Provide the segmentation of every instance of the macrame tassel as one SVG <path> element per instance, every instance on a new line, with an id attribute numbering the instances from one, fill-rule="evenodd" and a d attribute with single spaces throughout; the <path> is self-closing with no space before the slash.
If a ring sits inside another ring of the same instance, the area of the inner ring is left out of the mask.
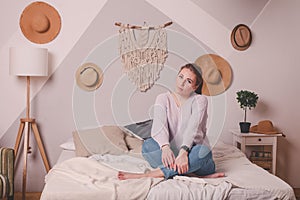
<path id="1" fill-rule="evenodd" d="M 153 30 L 146 27 L 136 30 L 129 29 L 128 27 L 121 27 L 119 37 L 119 48 L 124 70 L 131 81 L 137 86 L 140 91 L 144 92 L 153 86 L 158 78 L 159 78 L 160 72 L 163 68 L 167 55 L 167 38 L 166 31 L 162 27 Z M 135 32 L 137 32 L 139 37 L 135 37 Z M 153 32 L 152 36 L 149 32 Z"/>
<path id="2" fill-rule="evenodd" d="M 159 77 L 160 71 L 162 70 L 163 66 L 163 65 L 156 64 L 158 65 L 152 64 L 147 64 L 146 66 L 140 67 L 133 68 L 133 69 L 127 72 L 127 75 L 132 82 L 138 87 L 140 91 L 144 92 L 146 91 L 153 86 L 155 82 Z"/>

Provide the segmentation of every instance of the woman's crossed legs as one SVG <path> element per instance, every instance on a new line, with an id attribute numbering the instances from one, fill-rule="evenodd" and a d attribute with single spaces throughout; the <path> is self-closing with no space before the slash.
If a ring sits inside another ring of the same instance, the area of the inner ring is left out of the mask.
<path id="1" fill-rule="evenodd" d="M 196 145 L 192 147 L 190 151 L 188 156 L 189 162 L 189 168 L 188 172 L 184 174 L 180 174 L 172 169 L 163 165 L 161 159 L 161 150 L 159 146 L 155 140 L 151 138 L 145 140 L 143 145 L 142 152 L 144 157 L 154 169 L 154 170 L 143 173 L 139 173 L 119 172 L 117 177 L 121 180 L 141 178 L 145 177 L 162 178 L 168 179 L 176 175 L 181 175 L 197 177 L 206 178 L 216 178 L 225 176 L 223 172 L 217 173 L 215 171 L 215 164 L 212 158 L 212 154 L 210 150 L 207 146 L 201 145 Z"/>

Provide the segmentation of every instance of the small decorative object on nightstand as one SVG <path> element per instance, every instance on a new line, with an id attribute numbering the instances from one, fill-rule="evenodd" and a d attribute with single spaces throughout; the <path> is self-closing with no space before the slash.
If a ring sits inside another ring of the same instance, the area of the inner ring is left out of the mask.
<path id="1" fill-rule="evenodd" d="M 251 152 L 250 161 L 256 164 L 261 167 L 270 172 L 272 172 L 272 156 L 271 152 L 265 151 L 256 151 L 256 150 Z"/>
<path id="2" fill-rule="evenodd" d="M 256 93 L 246 90 L 239 90 L 241 91 L 236 92 L 237 96 L 236 98 L 239 104 L 240 104 L 240 109 L 241 107 L 244 111 L 244 121 L 239 123 L 241 132 L 244 133 L 248 133 L 250 128 L 251 123 L 249 121 L 248 123 L 246 118 L 247 114 L 247 109 L 251 110 L 251 108 L 255 108 L 258 100 L 258 96 Z"/>
<path id="3" fill-rule="evenodd" d="M 272 148 L 272 152 L 258 151 L 252 151 L 250 156 L 249 154 L 248 158 L 254 163 L 255 163 L 271 172 L 271 173 L 275 175 L 276 173 L 276 167 L 277 145 L 277 137 L 283 136 L 284 135 L 280 133 L 276 134 L 266 134 L 254 133 L 244 134 L 239 131 L 241 130 L 231 130 L 231 131 L 233 138 L 233 145 L 241 149 L 242 152 L 246 154 L 246 151 L 249 146 L 271 146 Z"/>

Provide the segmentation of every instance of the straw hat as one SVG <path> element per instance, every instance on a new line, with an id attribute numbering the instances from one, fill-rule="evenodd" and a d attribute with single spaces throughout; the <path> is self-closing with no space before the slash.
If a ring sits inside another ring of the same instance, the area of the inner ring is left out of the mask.
<path id="1" fill-rule="evenodd" d="M 251 31 L 249 27 L 243 24 L 238 24 L 233 30 L 231 34 L 231 42 L 234 48 L 241 51 L 246 50 L 250 45 L 252 41 L 252 36 Z"/>
<path id="2" fill-rule="evenodd" d="M 232 78 L 232 73 L 231 68 L 229 64 L 226 60 L 219 56 L 214 54 L 206 54 L 201 56 L 196 59 L 195 64 L 201 69 L 202 73 L 203 81 L 202 94 L 209 96 L 214 96 L 222 93 L 223 92 L 230 86 Z"/>
<path id="3" fill-rule="evenodd" d="M 277 134 L 281 133 L 279 132 L 274 128 L 273 123 L 269 120 L 263 120 L 258 123 L 258 125 L 255 125 L 250 128 L 250 132 L 256 133 L 267 134 Z"/>
<path id="4" fill-rule="evenodd" d="M 100 87 L 103 81 L 103 74 L 101 69 L 96 65 L 92 63 L 85 63 L 77 69 L 76 74 L 76 82 L 78 86 L 82 89 L 87 91 L 91 91 L 95 90 Z"/>
<path id="5" fill-rule="evenodd" d="M 61 19 L 59 14 L 55 8 L 48 4 L 44 2 L 34 2 L 29 5 L 24 9 L 20 18 L 20 26 L 23 33 L 25 37 L 29 40 L 34 43 L 41 44 L 47 43 L 55 39 L 59 33 L 61 28 Z"/>

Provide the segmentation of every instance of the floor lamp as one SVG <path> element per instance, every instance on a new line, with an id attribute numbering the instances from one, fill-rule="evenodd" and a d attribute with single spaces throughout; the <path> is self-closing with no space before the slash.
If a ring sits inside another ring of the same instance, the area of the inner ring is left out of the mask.
<path id="1" fill-rule="evenodd" d="M 27 81 L 26 112 L 26 118 L 21 118 L 17 137 L 14 149 L 15 151 L 15 156 L 17 156 L 21 140 L 24 134 L 23 143 L 24 146 L 23 151 L 23 157 L 24 161 L 23 172 L 22 197 L 22 199 L 25 199 L 26 187 L 27 163 L 27 159 L 28 153 L 31 153 L 29 145 L 29 141 L 30 129 L 32 128 L 34 136 L 38 146 L 45 167 L 47 172 L 50 170 L 49 164 L 44 148 L 35 119 L 30 117 L 30 76 L 48 76 L 48 50 L 43 48 L 11 47 L 9 56 L 10 66 L 10 75 L 25 76 Z"/>

